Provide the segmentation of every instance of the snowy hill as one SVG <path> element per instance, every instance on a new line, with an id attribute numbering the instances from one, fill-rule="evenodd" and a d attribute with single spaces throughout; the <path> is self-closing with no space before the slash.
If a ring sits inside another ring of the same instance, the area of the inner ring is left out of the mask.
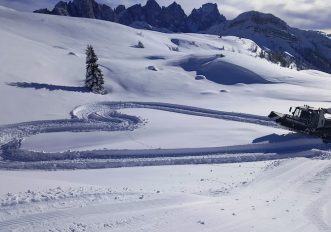
<path id="1" fill-rule="evenodd" d="M 17 122 L 21 121 L 64 117 L 77 105 L 100 100 L 140 100 L 153 98 L 157 100 L 180 103 L 188 103 L 196 105 L 222 109 L 255 113 L 252 107 L 240 104 L 247 95 L 256 99 L 265 99 L 268 91 L 267 98 L 274 102 L 284 101 L 287 109 L 286 100 L 325 102 L 329 100 L 329 75 L 315 71 L 298 71 L 285 69 L 257 57 L 260 50 L 253 51 L 256 46 L 252 41 L 235 37 L 225 37 L 221 40 L 216 36 L 192 34 L 165 34 L 149 31 L 138 30 L 117 24 L 103 21 L 16 12 L 5 8 L 1 8 L 1 48 L 4 53 L 1 62 L 6 69 L 2 69 L 1 100 L 5 114 L 0 115 L 1 123 Z M 66 91 L 60 86 L 78 87 L 83 85 L 85 73 L 85 49 L 87 44 L 93 44 L 99 57 L 106 80 L 106 88 L 111 94 L 107 96 L 102 96 L 74 91 Z M 203 74 L 215 81 L 195 81 L 196 72 Z M 30 83 L 20 88 L 7 83 L 25 82 Z M 44 88 L 35 89 L 31 83 L 46 85 L 51 91 Z M 267 114 L 272 108 L 259 107 L 259 113 Z M 139 40 L 145 45 L 145 49 L 135 48 Z M 21 107 L 25 111 L 24 115 L 17 114 L 16 107 Z M 257 78 L 259 83 L 270 82 L 279 84 L 254 85 Z M 242 78 L 237 80 L 230 75 L 232 71 Z M 160 71 L 151 71 L 147 67 L 156 66 Z M 225 86 L 219 85 L 214 82 L 233 84 Z M 224 54 L 225 58 L 218 58 L 218 54 Z M 228 90 L 226 94 L 219 92 L 223 89 Z M 16 97 L 7 99 L 8 94 Z M 251 85 L 234 84 L 241 82 Z M 216 78 L 214 73 L 221 73 Z M 261 100 L 255 100 L 257 105 Z M 222 71 L 226 66 L 226 73 Z M 237 67 L 241 66 L 241 72 Z"/>
<path id="2" fill-rule="evenodd" d="M 229 35 L 236 36 L 253 40 L 260 46 L 270 53 L 270 57 L 269 58 L 275 62 L 280 62 L 283 66 L 288 67 L 294 64 L 300 69 L 316 69 L 330 73 L 331 71 L 331 48 L 330 50 L 331 41 L 325 34 L 315 31 L 308 31 L 290 27 L 282 20 L 271 14 L 268 14 L 252 11 L 250 12 L 245 12 L 234 19 L 213 27 L 204 32 L 208 33 L 225 36 Z"/>
<path id="3" fill-rule="evenodd" d="M 106 21 L 17 12 L 0 6 L 0 49 L 4 55 L 0 57 L 0 165 L 0 231 L 172 231 L 298 231 L 331 231 L 330 183 L 330 145 L 325 145 L 319 138 L 309 137 L 283 130 L 265 116 L 272 110 L 286 112 L 290 106 L 307 104 L 330 108 L 331 75 L 315 70 L 298 71 L 280 66 L 259 57 L 261 48 L 251 40 L 237 37 L 194 34 L 169 34 L 137 29 Z M 83 88 L 85 75 L 85 51 L 87 44 L 92 44 L 99 58 L 100 67 L 105 75 L 107 95 L 90 94 Z M 77 170 L 75 169 L 119 168 L 98 170 Z M 144 44 L 144 48 L 137 48 L 139 40 Z"/>

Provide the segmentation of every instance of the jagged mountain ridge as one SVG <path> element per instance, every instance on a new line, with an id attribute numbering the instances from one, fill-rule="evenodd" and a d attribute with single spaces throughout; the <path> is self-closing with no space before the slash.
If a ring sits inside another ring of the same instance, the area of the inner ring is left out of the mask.
<path id="1" fill-rule="evenodd" d="M 61 1 L 57 3 L 52 11 L 50 11 L 47 9 L 42 9 L 34 11 L 36 13 L 41 13 L 57 15 L 77 17 L 91 18 L 103 20 L 110 21 L 114 22 L 117 21 L 116 15 L 113 9 L 107 5 L 98 3 L 93 0 L 75 0 L 73 1 L 67 2 Z"/>
<path id="2" fill-rule="evenodd" d="M 34 11 L 36 13 L 41 13 L 66 16 L 79 17 L 98 19 L 120 23 L 126 25 L 140 28 L 172 32 L 197 32 L 203 30 L 205 30 L 226 20 L 224 16 L 220 14 L 217 4 L 208 3 L 203 5 L 201 8 L 193 10 L 191 14 L 188 17 L 182 8 L 178 3 L 174 2 L 170 5 L 166 7 L 164 6 L 161 7 L 155 0 L 148 0 L 146 5 L 136 4 L 128 8 L 123 5 L 120 5 L 114 9 L 104 4 L 100 4 L 93 0 L 75 0 L 67 2 L 61 1 L 55 5 L 54 10 L 42 9 Z"/>
<path id="3" fill-rule="evenodd" d="M 162 7 L 154 0 L 148 0 L 144 7 L 140 4 L 136 4 L 128 8 L 123 5 L 120 5 L 114 9 L 104 4 L 100 4 L 93 0 L 75 0 L 68 2 L 60 1 L 53 10 L 43 9 L 34 12 L 38 13 L 99 19 L 114 22 L 141 29 L 146 29 L 165 32 L 174 32 L 203 33 L 221 35 L 227 36 L 231 35 L 250 39 L 265 49 L 265 54 L 260 55 L 272 61 L 286 67 L 295 67 L 298 69 L 316 69 L 324 72 L 331 73 L 331 41 L 330 37 L 319 32 L 302 30 L 290 27 L 287 23 L 271 14 L 266 14 L 254 11 L 244 13 L 232 20 L 228 20 L 219 12 L 217 4 L 208 3 L 197 9 L 193 9 L 190 15 L 187 16 L 181 6 L 175 2 L 166 7 Z"/>

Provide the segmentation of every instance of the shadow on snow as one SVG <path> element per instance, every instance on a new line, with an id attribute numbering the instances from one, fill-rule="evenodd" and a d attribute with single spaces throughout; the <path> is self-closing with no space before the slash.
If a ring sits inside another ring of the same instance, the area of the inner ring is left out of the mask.
<path id="1" fill-rule="evenodd" d="M 86 93 L 90 92 L 86 87 L 76 86 L 67 86 L 55 85 L 42 83 L 38 83 L 30 82 L 32 83 L 24 82 L 14 82 L 10 83 L 7 83 L 7 85 L 20 88 L 29 88 L 38 89 L 45 89 L 50 91 L 63 90 L 61 91 L 77 92 Z"/>

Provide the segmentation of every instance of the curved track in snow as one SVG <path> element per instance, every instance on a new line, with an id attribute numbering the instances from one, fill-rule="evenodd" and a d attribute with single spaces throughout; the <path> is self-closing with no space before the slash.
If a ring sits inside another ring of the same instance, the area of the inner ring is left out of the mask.
<path id="1" fill-rule="evenodd" d="M 197 116 L 214 118 L 254 124 L 271 127 L 278 127 L 275 123 L 266 117 L 248 114 L 220 111 L 199 108 L 181 105 L 162 103 L 136 102 L 102 102 L 98 103 L 80 106 L 74 109 L 71 113 L 71 119 L 39 121 L 35 121 L 2 126 L 0 128 L 0 154 L 3 160 L 0 164 L 0 168 L 100 168 L 134 166 L 190 164 L 237 162 L 276 159 L 292 157 L 313 157 L 320 152 L 301 152 L 316 148 L 323 149 L 327 147 L 318 140 L 313 139 L 309 140 L 305 139 L 275 143 L 257 144 L 207 148 L 131 150 L 112 150 L 72 151 L 52 153 L 27 151 L 20 149 L 21 144 L 21 140 L 25 137 L 41 133 L 62 132 L 69 131 L 73 132 L 102 131 L 116 131 L 133 130 L 138 128 L 142 124 L 143 120 L 137 117 L 119 113 L 116 110 L 128 108 L 142 108 L 166 111 Z"/>
<path id="2" fill-rule="evenodd" d="M 317 197 L 317 199 L 311 202 L 306 209 L 305 212 L 306 215 L 315 226 L 321 231 L 331 231 L 331 226 L 329 217 L 325 215 L 330 208 L 331 199 L 330 198 L 330 193 L 328 190 L 327 182 L 331 179 L 331 164 L 327 165 L 313 176 L 311 178 L 308 182 L 310 186 L 314 197 Z"/>

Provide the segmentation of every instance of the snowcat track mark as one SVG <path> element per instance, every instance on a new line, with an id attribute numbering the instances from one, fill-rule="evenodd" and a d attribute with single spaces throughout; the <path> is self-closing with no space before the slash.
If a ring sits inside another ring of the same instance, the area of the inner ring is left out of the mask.
<path id="1" fill-rule="evenodd" d="M 213 110 L 174 104 L 148 102 L 102 102 L 94 104 L 84 105 L 75 108 L 70 114 L 72 119 L 27 122 L 2 126 L 0 128 L 0 154 L 5 161 L 0 163 L 0 168 L 16 168 L 21 165 L 24 168 L 41 168 L 40 164 L 44 162 L 45 166 L 50 169 L 55 168 L 75 168 L 67 162 L 81 161 L 79 168 L 119 167 L 128 166 L 122 162 L 128 161 L 131 166 L 150 165 L 161 165 L 158 161 L 168 159 L 167 164 L 209 163 L 255 161 L 259 160 L 274 159 L 283 157 L 288 158 L 288 155 L 284 154 L 273 155 L 267 154 L 264 156 L 256 153 L 279 153 L 279 148 L 269 146 L 264 144 L 258 145 L 255 144 L 227 147 L 185 149 L 130 150 L 112 150 L 50 153 L 29 151 L 20 149 L 21 145 L 21 140 L 25 137 L 41 133 L 61 132 L 68 131 L 72 132 L 103 131 L 128 131 L 137 129 L 142 124 L 143 120 L 134 116 L 118 113 L 116 110 L 128 108 L 142 108 L 165 111 L 196 116 L 214 118 L 254 124 L 271 127 L 279 127 L 276 123 L 267 117 L 248 114 Z M 316 148 L 317 144 L 307 144 L 304 146 L 294 146 L 282 144 L 280 145 L 290 150 L 300 151 L 308 149 Z M 237 160 L 234 154 L 239 154 Z M 88 165 L 85 163 L 94 163 L 94 165 Z M 307 154 L 306 157 L 311 157 L 311 154 Z M 191 156 L 191 161 L 186 158 Z M 226 158 L 227 155 L 233 158 Z M 246 156 L 242 154 L 246 152 Z"/>

